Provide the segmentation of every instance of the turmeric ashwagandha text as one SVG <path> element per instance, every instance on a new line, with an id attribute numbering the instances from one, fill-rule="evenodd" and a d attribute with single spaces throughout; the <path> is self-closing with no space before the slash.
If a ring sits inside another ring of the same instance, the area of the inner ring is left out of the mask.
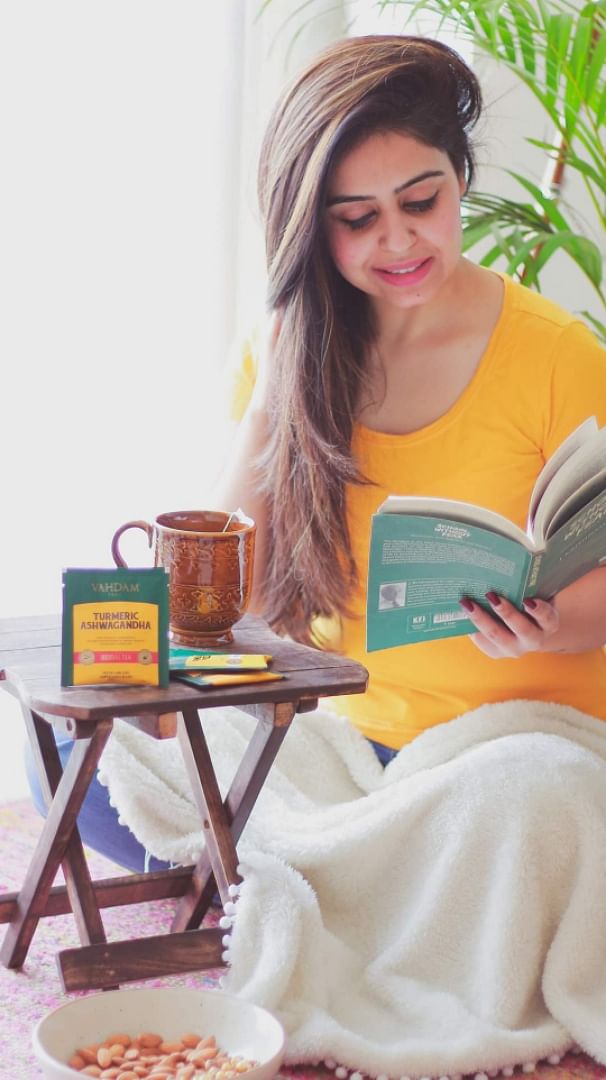
<path id="1" fill-rule="evenodd" d="M 63 572 L 62 671 L 62 685 L 125 684 L 164 686 L 168 685 L 168 575 L 163 568 L 136 570 L 117 568 L 113 570 L 69 569 Z"/>

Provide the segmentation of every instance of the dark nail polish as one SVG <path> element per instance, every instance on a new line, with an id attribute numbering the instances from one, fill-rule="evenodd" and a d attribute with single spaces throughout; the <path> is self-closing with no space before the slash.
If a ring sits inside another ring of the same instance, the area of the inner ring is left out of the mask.
<path id="1" fill-rule="evenodd" d="M 463 607 L 466 611 L 471 612 L 474 610 L 474 605 L 472 601 L 466 597 L 463 597 L 459 602 L 461 607 Z"/>
<path id="2" fill-rule="evenodd" d="M 491 606 L 496 607 L 500 606 L 501 601 L 498 595 L 494 591 L 490 591 L 485 594 L 486 598 L 491 605 Z"/>
<path id="3" fill-rule="evenodd" d="M 528 599 L 523 602 L 524 603 L 524 607 L 532 611 L 536 610 L 537 606 L 538 606 L 535 600 L 531 599 Z"/>

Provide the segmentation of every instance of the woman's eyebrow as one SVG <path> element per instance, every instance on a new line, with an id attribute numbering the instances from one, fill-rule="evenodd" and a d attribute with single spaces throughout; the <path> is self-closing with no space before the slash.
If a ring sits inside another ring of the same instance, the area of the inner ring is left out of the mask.
<path id="1" fill-rule="evenodd" d="M 400 185 L 394 190 L 394 194 L 398 194 L 402 191 L 424 180 L 434 177 L 441 177 L 446 174 L 441 170 L 429 170 L 414 177 Z M 326 203 L 326 208 L 339 203 L 345 203 L 363 201 L 370 201 L 376 197 L 372 195 L 337 195 L 328 199 Z"/>

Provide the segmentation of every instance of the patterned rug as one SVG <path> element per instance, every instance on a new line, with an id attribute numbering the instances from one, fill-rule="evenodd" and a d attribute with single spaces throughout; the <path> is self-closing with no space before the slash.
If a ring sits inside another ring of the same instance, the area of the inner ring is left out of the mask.
<path id="1" fill-rule="evenodd" d="M 42 1076 L 31 1051 L 31 1030 L 45 1013 L 68 999 L 61 989 L 54 956 L 61 949 L 78 945 L 79 941 L 72 917 L 65 915 L 41 920 L 29 950 L 25 965 L 21 971 L 13 971 L 0 966 L 0 1038 L 3 1050 L 0 1080 L 39 1080 Z M 0 863 L 3 872 L 0 892 L 15 890 L 19 887 L 41 829 L 41 819 L 28 800 L 0 805 Z M 175 900 L 166 900 L 105 910 L 102 914 L 108 940 L 117 940 L 163 933 L 171 922 Z M 596 1064 L 584 1054 L 568 1054 L 558 1066 L 539 1065 L 535 1073 L 544 1080 L 606 1080 L 606 1067 Z M 216 987 L 221 971 L 207 971 L 202 973 L 154 980 L 129 985 L 207 987 Z M 124 872 L 95 852 L 86 851 L 93 879 L 113 876 Z M 304 1070 L 284 1070 L 280 1076 L 287 1080 L 323 1080 L 335 1075 L 320 1068 Z M 0 938 L 4 936 L 4 928 L 0 926 Z"/>

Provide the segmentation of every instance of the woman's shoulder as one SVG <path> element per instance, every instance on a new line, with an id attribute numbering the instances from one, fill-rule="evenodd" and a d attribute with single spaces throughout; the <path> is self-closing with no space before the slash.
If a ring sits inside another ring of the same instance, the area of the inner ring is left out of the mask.
<path id="1" fill-rule="evenodd" d="M 263 314 L 251 325 L 246 334 L 237 336 L 230 351 L 229 365 L 230 373 L 230 389 L 229 398 L 231 419 L 239 423 L 247 410 L 256 387 L 265 385 L 271 366 L 271 357 L 276 346 L 282 323 L 282 315 L 279 310 L 269 314 Z"/>
<path id="2" fill-rule="evenodd" d="M 259 323 L 251 327 L 246 335 L 239 336 L 234 342 L 230 351 L 229 364 L 230 374 L 229 399 L 230 419 L 238 423 L 242 420 L 250 402 L 256 382 L 259 362 L 260 336 L 261 332 Z"/>
<path id="3" fill-rule="evenodd" d="M 531 370 L 537 373 L 551 371 L 555 365 L 569 369 L 587 362 L 591 368 L 603 369 L 606 364 L 606 351 L 584 320 L 547 297 L 503 275 L 505 285 L 505 296 L 500 328 L 499 343 L 501 355 L 510 363 L 516 356 L 530 378 Z"/>
<path id="4" fill-rule="evenodd" d="M 502 277 L 505 284 L 505 292 L 511 316 L 518 321 L 520 325 L 535 326 L 538 332 L 542 329 L 545 333 L 553 332 L 557 333 L 572 327 L 577 328 L 583 333 L 593 336 L 585 323 L 579 316 L 572 313 L 550 298 L 503 274 Z"/>

